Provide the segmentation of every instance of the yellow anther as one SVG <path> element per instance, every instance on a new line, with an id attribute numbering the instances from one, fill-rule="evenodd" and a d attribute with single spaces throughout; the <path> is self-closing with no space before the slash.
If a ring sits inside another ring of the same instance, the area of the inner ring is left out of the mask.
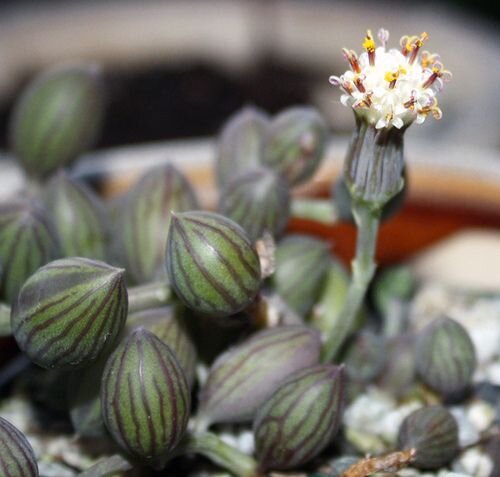
<path id="1" fill-rule="evenodd" d="M 364 41 L 362 45 L 366 50 L 368 52 L 374 52 L 376 47 L 372 34 L 370 30 L 367 30 L 367 34 Z"/>

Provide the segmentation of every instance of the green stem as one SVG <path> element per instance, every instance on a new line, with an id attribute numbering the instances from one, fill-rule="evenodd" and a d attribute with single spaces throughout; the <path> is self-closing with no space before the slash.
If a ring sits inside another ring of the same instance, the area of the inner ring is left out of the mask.
<path id="1" fill-rule="evenodd" d="M 238 477 L 259 477 L 257 462 L 253 458 L 222 441 L 219 437 L 212 433 L 208 432 L 198 434 L 190 434 L 181 445 L 180 451 L 183 453 L 196 453 L 204 456 L 216 464 L 224 468 L 233 474 Z"/>
<path id="2" fill-rule="evenodd" d="M 120 455 L 117 454 L 101 460 L 91 467 L 78 475 L 78 477 L 110 477 L 115 475 L 120 472 L 124 472 L 132 469 L 133 465 L 127 459 Z"/>
<path id="3" fill-rule="evenodd" d="M 173 295 L 170 286 L 165 282 L 155 282 L 128 288 L 128 309 L 129 313 L 157 307 L 164 306 L 171 303 Z"/>
<path id="4" fill-rule="evenodd" d="M 369 285 L 373 277 L 376 267 L 374 258 L 380 220 L 380 211 L 371 209 L 368 204 L 356 201 L 353 205 L 353 213 L 358 230 L 355 258 L 352 262 L 352 277 L 347 294 L 347 299 L 341 314 L 342 318 L 337 325 L 331 332 L 323 346 L 322 357 L 322 362 L 331 362 L 337 355 L 346 339 L 353 330 L 356 317 L 361 307 Z"/>
<path id="5" fill-rule="evenodd" d="M 338 221 L 338 213 L 334 203 L 331 199 L 310 199 L 294 198 L 291 204 L 291 216 L 295 218 L 311 220 L 327 224 L 332 224 Z"/>

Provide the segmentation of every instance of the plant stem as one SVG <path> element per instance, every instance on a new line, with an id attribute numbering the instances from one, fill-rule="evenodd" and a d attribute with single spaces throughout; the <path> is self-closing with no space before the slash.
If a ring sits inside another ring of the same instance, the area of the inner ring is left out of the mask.
<path id="1" fill-rule="evenodd" d="M 165 282 L 155 282 L 128 288 L 128 301 L 129 299 L 128 309 L 129 313 L 157 307 L 164 306 L 171 303 L 173 295 L 170 286 Z"/>
<path id="2" fill-rule="evenodd" d="M 187 436 L 180 449 L 181 453 L 196 453 L 204 456 L 216 464 L 224 468 L 233 474 L 238 477 L 259 477 L 257 462 L 250 456 L 227 444 L 214 434 L 209 432 L 203 432 L 198 434 L 194 433 Z"/>
<path id="3" fill-rule="evenodd" d="M 362 305 L 366 292 L 375 272 L 376 264 L 374 259 L 380 220 L 380 209 L 373 210 L 368 204 L 361 202 L 353 202 L 353 213 L 358 230 L 355 258 L 352 262 L 352 277 L 347 294 L 347 298 L 338 325 L 331 332 L 323 346 L 322 357 L 322 362 L 331 362 L 337 355 L 348 336 L 352 332 L 356 317 Z"/>
<path id="4" fill-rule="evenodd" d="M 81 473 L 80 473 L 78 477 L 110 477 L 120 472 L 131 470 L 134 466 L 128 460 L 119 454 L 115 454 L 98 462 L 94 465 L 88 469 Z"/>
<path id="5" fill-rule="evenodd" d="M 291 216 L 295 218 L 311 220 L 327 224 L 332 224 L 338 221 L 338 213 L 334 203 L 331 199 L 310 199 L 294 198 L 291 205 Z"/>

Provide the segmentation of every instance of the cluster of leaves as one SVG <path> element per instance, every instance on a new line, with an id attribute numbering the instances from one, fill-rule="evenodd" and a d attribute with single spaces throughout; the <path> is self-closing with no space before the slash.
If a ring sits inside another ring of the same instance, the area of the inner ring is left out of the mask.
<path id="1" fill-rule="evenodd" d="M 95 68 L 67 67 L 43 74 L 30 86 L 17 105 L 12 120 L 12 151 L 26 172 L 31 187 L 23 196 L 0 205 L 0 260 L 3 270 L 0 292 L 3 300 L 11 305 L 11 331 L 21 350 L 38 366 L 58 372 L 69 388 L 68 410 L 75 432 L 81 436 L 109 436 L 135 465 L 163 469 L 171 459 L 193 451 L 203 453 L 235 474 L 250 477 L 281 469 L 301 469 L 328 447 L 340 428 L 345 400 L 383 375 L 386 386 L 401 394 L 415 382 L 415 373 L 442 396 L 459 395 L 467 389 L 475 366 L 474 348 L 466 332 L 449 318 L 437 322 L 423 332 L 408 360 L 385 361 L 387 343 L 382 334 L 364 329 L 347 344 L 339 365 L 321 362 L 321 337 L 331 333 L 341 319 L 349 275 L 322 240 L 302 235 L 283 236 L 290 216 L 291 189 L 313 176 L 324 154 L 329 132 L 320 115 L 311 108 L 295 107 L 273 117 L 250 107 L 235 115 L 222 130 L 217 150 L 216 175 L 220 190 L 219 213 L 202 211 L 188 180 L 171 164 L 148 171 L 120 201 L 105 205 L 87 186 L 62 170 L 92 143 L 104 110 L 101 81 Z M 435 468 L 447 462 L 459 452 L 456 422 L 443 406 L 423 408 L 401 426 L 399 445 L 420 468 Z M 35 456 L 24 436 L 8 422 L 0 419 L 0 466 L 7 475 L 38 475 Z M 207 430 L 225 423 L 252 425 L 256 461 L 223 443 Z M 380 280 L 375 301 L 379 312 L 385 314 L 395 299 L 406 299 L 413 286 L 399 276 L 397 280 Z M 257 245 L 265 235 L 277 241 L 273 274 L 267 279 Z M 163 301 L 147 299 L 166 287 L 172 290 Z M 95 470 L 90 475 L 109 475 Z"/>

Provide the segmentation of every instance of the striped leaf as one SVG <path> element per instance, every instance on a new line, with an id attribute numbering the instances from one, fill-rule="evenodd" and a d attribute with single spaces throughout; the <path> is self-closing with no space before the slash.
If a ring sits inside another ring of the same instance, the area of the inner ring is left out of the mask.
<path id="1" fill-rule="evenodd" d="M 470 385 L 477 363 L 475 349 L 471 339 L 466 330 L 457 322 L 448 318 L 441 318 L 432 322 L 422 331 L 417 340 L 416 347 L 416 353 L 417 359 L 416 364 L 418 373 L 424 382 L 437 391 L 447 396 L 462 393 Z"/>
<path id="2" fill-rule="evenodd" d="M 221 195 L 219 203 L 219 211 L 242 226 L 252 241 L 261 238 L 266 231 L 270 233 L 275 237 L 279 237 L 283 232 L 288 222 L 290 211 L 290 196 L 288 184 L 278 175 L 269 169 L 261 167 L 238 174 L 235 179 L 228 182 Z"/>
<path id="3" fill-rule="evenodd" d="M 44 193 L 44 201 L 47 211 L 49 211 L 61 242 L 61 253 L 65 257 L 81 256 L 101 260 L 106 260 L 106 250 L 109 233 L 106 222 L 105 209 L 93 192 L 80 181 L 69 178 L 66 174 L 61 172 L 49 182 Z"/>
<path id="4" fill-rule="evenodd" d="M 27 439 L 19 430 L 4 418 L 0 417 L 0 474 L 3 477 L 38 477 L 39 473 L 34 451 Z"/>
<path id="5" fill-rule="evenodd" d="M 1 296 L 9 303 L 13 302 L 26 279 L 41 266 L 59 256 L 60 251 L 59 241 L 54 226 L 42 208 L 30 201 L 17 201 L 0 204 L 0 262 L 3 266 L 3 274 L 0 287 Z"/>
<path id="6" fill-rule="evenodd" d="M 285 110 L 274 118 L 268 130 L 264 151 L 263 163 L 286 178 L 291 185 L 296 185 L 307 181 L 316 171 L 323 157 L 328 137 L 328 130 L 326 124 L 321 116 L 315 109 L 307 107 L 293 107 Z"/>
<path id="7" fill-rule="evenodd" d="M 245 107 L 233 115 L 224 126 L 219 136 L 215 166 L 216 177 L 219 187 L 223 187 L 234 177 L 240 173 L 259 165 L 262 160 L 265 137 L 269 122 L 268 116 L 262 110 L 252 107 Z"/>
<path id="8" fill-rule="evenodd" d="M 190 392 L 185 376 L 175 356 L 168 346 L 147 330 L 139 327 L 110 356 L 103 375 L 101 393 L 101 399 L 105 424 L 115 440 L 129 453 L 156 468 L 162 468 L 172 451 L 177 445 L 185 433 L 190 411 Z"/>
<path id="9" fill-rule="evenodd" d="M 276 269 L 272 279 L 276 290 L 289 306 L 301 316 L 306 316 L 320 295 L 329 266 L 329 251 L 328 246 L 325 242 L 311 237 L 298 235 L 290 235 L 278 244 L 276 252 Z"/>
<path id="10" fill-rule="evenodd" d="M 257 413 L 254 423 L 254 432 L 258 462 L 261 471 L 289 469 L 305 464 L 321 452 L 331 441 L 338 429 L 342 417 L 344 383 L 342 367 L 327 365 L 316 365 L 300 371 L 290 376 L 275 392 Z"/>
<path id="11" fill-rule="evenodd" d="M 178 296 L 190 309 L 213 316 L 228 316 L 236 313 L 247 307 L 254 299 L 260 289 L 261 279 L 259 258 L 244 230 L 234 222 L 220 215 L 208 212 L 195 211 L 177 214 L 172 218 L 167 241 L 166 265 L 169 280 Z"/>
<path id="12" fill-rule="evenodd" d="M 404 450 L 416 449 L 416 453 L 415 460 L 411 463 L 416 467 L 422 469 L 437 469 L 449 463 L 459 453 L 458 426 L 452 414 L 444 406 L 429 406 L 417 410 L 405 418 L 400 427 L 398 437 L 398 443 L 399 449 Z"/>
<path id="13" fill-rule="evenodd" d="M 10 126 L 11 146 L 15 155 L 29 175 L 39 177 L 44 177 L 72 161 L 81 153 L 91 146 L 99 131 L 103 113 L 103 97 L 99 69 L 94 65 L 75 65 L 55 68 L 41 74 L 30 84 L 16 104 Z"/>
<path id="14" fill-rule="evenodd" d="M 188 211 L 198 208 L 198 203 L 191 186 L 185 177 L 170 163 L 153 169 L 147 172 L 127 195 L 118 215 L 116 231 L 117 246 L 121 261 L 131 279 L 137 283 L 149 282 L 159 278 L 163 278 L 165 273 L 164 263 L 166 240 L 172 211 Z"/>
<path id="15" fill-rule="evenodd" d="M 198 420 L 207 426 L 213 423 L 226 422 L 240 422 L 251 421 L 259 408 L 288 376 L 296 371 L 318 363 L 320 348 L 320 336 L 318 332 L 302 325 L 287 325 L 259 332 L 240 344 L 220 355 L 211 368 L 206 382 L 201 391 Z"/>
<path id="16" fill-rule="evenodd" d="M 128 302 L 123 270 L 112 267 L 102 262 L 81 258 L 68 258 L 52 262 L 39 269 L 23 286 L 13 307 L 11 320 L 14 337 L 22 350 L 37 364 L 46 368 L 73 368 L 88 365 L 103 353 L 111 349 L 125 322 Z"/>
<path id="17" fill-rule="evenodd" d="M 387 343 L 383 336 L 376 334 L 369 330 L 363 330 L 354 337 L 349 343 L 344 356 L 345 371 L 348 379 L 354 382 L 369 383 L 378 377 L 382 372 L 386 363 Z"/>
<path id="18" fill-rule="evenodd" d="M 145 310 L 131 314 L 127 319 L 127 329 L 129 333 L 140 327 L 144 328 L 152 333 L 158 338 L 168 345 L 176 357 L 183 370 L 189 385 L 192 387 L 195 378 L 197 359 L 197 354 L 196 349 L 179 316 L 180 312 L 180 307 L 170 306 Z"/>

